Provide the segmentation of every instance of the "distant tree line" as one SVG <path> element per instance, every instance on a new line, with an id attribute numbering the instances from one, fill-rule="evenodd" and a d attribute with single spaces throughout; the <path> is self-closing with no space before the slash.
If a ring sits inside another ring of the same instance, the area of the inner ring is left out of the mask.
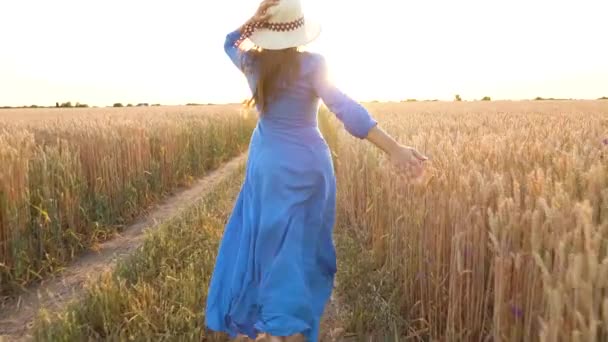
<path id="1" fill-rule="evenodd" d="M 56 102 L 54 106 L 42 106 L 38 105 L 22 106 L 0 106 L 0 109 L 4 109 L 45 108 L 89 108 L 89 105 L 78 102 L 74 104 L 70 101 L 66 102 Z M 557 98 L 549 97 L 551 98 L 537 97 L 533 101 L 559 101 L 576 100 L 574 99 Z M 427 102 L 438 102 L 438 99 L 432 99 L 420 100 L 413 98 L 409 98 L 399 102 L 416 102 L 420 101 Z M 161 104 L 138 103 L 136 107 L 150 107 L 148 106 L 156 107 L 161 106 Z M 123 105 L 122 103 L 114 103 L 111 107 L 119 108 L 126 107 L 135 107 L 131 104 Z M 186 106 L 209 106 L 214 104 L 212 103 L 200 104 L 198 103 L 187 103 Z M 454 102 L 459 102 L 463 101 L 462 97 L 457 93 L 454 97 Z M 478 101 L 492 101 L 491 97 L 485 96 Z M 597 99 L 598 100 L 608 100 L 608 96 L 604 96 Z M 380 101 L 374 100 L 369 103 L 380 103 Z"/>
<path id="2" fill-rule="evenodd" d="M 89 104 L 84 104 L 79 102 L 73 103 L 70 101 L 66 102 L 56 102 L 54 106 L 42 106 L 38 105 L 22 106 L 0 106 L 0 109 L 7 109 L 40 108 L 90 108 Z M 157 107 L 162 105 L 160 104 L 139 103 L 135 106 L 140 107 L 145 107 L 152 106 Z M 110 107 L 134 107 L 134 105 L 132 104 L 123 105 L 122 103 L 115 103 Z M 95 105 L 93 108 L 97 108 Z"/>
<path id="3" fill-rule="evenodd" d="M 400 101 L 403 102 L 416 102 L 420 101 L 425 102 L 437 102 L 441 101 L 437 99 L 433 99 L 419 100 L 414 98 L 410 98 L 408 99 Z M 458 94 L 457 93 L 454 97 L 454 102 L 461 102 L 463 101 L 462 97 Z M 479 100 L 481 101 L 491 101 L 491 97 L 487 96 L 484 96 L 484 97 Z M 374 101 L 377 102 L 379 101 Z"/>
<path id="4" fill-rule="evenodd" d="M 538 101 L 555 101 L 562 100 L 566 100 L 568 99 L 553 98 L 549 98 L 537 97 L 533 100 Z"/>
<path id="5" fill-rule="evenodd" d="M 86 104 L 82 104 L 78 102 L 77 101 L 74 105 L 70 102 L 65 102 L 60 104 L 59 102 L 56 102 L 55 108 L 88 108 L 90 107 Z"/>
<path id="6" fill-rule="evenodd" d="M 532 100 L 537 101 L 561 101 L 578 100 L 573 98 L 552 98 L 554 97 L 547 98 L 541 97 L 537 97 Z M 416 102 L 420 101 L 425 102 L 436 102 L 441 100 L 435 99 L 430 99 L 420 100 L 413 98 L 407 98 L 409 99 L 399 101 L 403 103 L 406 102 Z M 461 97 L 458 93 L 454 97 L 454 102 L 460 102 L 465 100 Z M 492 101 L 492 98 L 489 96 L 485 96 L 482 98 L 478 101 Z M 604 96 L 597 99 L 598 100 L 608 100 L 608 97 Z M 371 103 L 377 103 L 380 101 L 371 101 Z"/>

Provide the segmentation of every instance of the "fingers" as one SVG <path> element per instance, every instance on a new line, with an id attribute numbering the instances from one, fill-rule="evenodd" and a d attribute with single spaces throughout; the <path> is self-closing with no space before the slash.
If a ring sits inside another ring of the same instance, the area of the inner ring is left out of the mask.
<path id="1" fill-rule="evenodd" d="M 268 20 L 272 16 L 269 12 L 268 14 L 268 9 L 279 4 L 280 0 L 264 0 L 260 5 L 256 14 L 253 19 L 257 22 L 263 22 Z"/>
<path id="2" fill-rule="evenodd" d="M 424 167 L 422 163 L 420 162 L 415 165 L 411 167 L 411 173 L 413 177 L 414 178 L 418 178 L 423 175 L 424 171 Z"/>
<path id="3" fill-rule="evenodd" d="M 261 3 L 259 10 L 262 13 L 264 13 L 270 8 L 277 5 L 280 1 L 281 0 L 265 0 L 265 1 Z"/>
<path id="4" fill-rule="evenodd" d="M 268 21 L 269 18 L 270 20 L 271 15 L 268 13 L 262 13 L 264 14 L 260 14 L 255 17 L 255 21 L 258 22 L 263 22 Z"/>
<path id="5" fill-rule="evenodd" d="M 403 174 L 406 178 L 411 179 L 416 179 L 424 174 L 425 166 L 421 160 L 414 159 L 402 164 L 396 165 L 399 173 Z"/>
<path id="6" fill-rule="evenodd" d="M 399 173 L 398 177 L 403 181 L 406 183 L 412 183 L 410 182 L 420 179 L 424 172 L 425 171 L 421 168 L 406 168 L 399 172 Z"/>
<path id="7" fill-rule="evenodd" d="M 424 162 L 429 158 L 422 154 L 415 149 L 410 147 L 403 147 L 400 153 L 394 155 L 392 160 L 394 164 L 402 175 L 410 180 L 415 179 L 419 179 L 423 175 L 425 170 L 425 166 Z"/>
<path id="8" fill-rule="evenodd" d="M 429 158 L 423 155 L 415 149 L 412 149 L 412 152 L 413 154 L 418 160 L 423 161 L 427 161 L 428 159 Z"/>

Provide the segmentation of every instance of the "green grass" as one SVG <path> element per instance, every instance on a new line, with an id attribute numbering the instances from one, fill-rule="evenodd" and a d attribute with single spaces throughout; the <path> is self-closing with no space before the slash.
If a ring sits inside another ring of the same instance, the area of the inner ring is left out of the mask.
<path id="1" fill-rule="evenodd" d="M 204 308 L 208 284 L 214 265 L 219 242 L 242 181 L 243 167 L 237 173 L 228 177 L 209 194 L 179 217 L 172 220 L 147 236 L 141 249 L 118 265 L 114 272 L 102 275 L 99 280 L 88 285 L 84 299 L 72 305 L 63 313 L 41 312 L 34 328 L 35 341 L 135 340 L 140 341 L 186 341 L 219 340 L 222 336 L 210 336 L 204 329 Z"/>
<path id="2" fill-rule="evenodd" d="M 361 237 L 356 235 L 354 230 L 339 219 L 335 232 L 335 240 L 338 258 L 337 286 L 335 292 L 339 298 L 341 315 L 341 324 L 347 333 L 356 334 L 361 341 L 389 341 L 410 340 L 402 336 L 404 332 L 408 332 L 408 338 L 424 335 L 409 329 L 407 319 L 401 315 L 399 304 L 405 294 L 401 290 L 398 276 L 386 268 L 380 268 L 375 265 L 374 258 L 371 251 L 365 248 Z"/>

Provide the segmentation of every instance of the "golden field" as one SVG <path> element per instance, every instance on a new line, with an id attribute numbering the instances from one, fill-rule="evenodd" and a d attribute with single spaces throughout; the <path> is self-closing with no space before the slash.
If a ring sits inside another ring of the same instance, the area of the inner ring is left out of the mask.
<path id="1" fill-rule="evenodd" d="M 608 101 L 543 101 L 537 102 L 417 103 L 367 105 L 383 126 L 403 143 L 414 146 L 431 157 L 428 175 L 419 183 L 409 184 L 395 175 L 384 157 L 369 144 L 357 143 L 343 132 L 338 135 L 336 152 L 339 195 L 340 231 L 346 232 L 339 281 L 344 303 L 351 307 L 349 329 L 370 333 L 391 331 L 391 335 L 426 341 L 608 341 L 608 155 Z"/>
<path id="2" fill-rule="evenodd" d="M 336 294 L 338 304 L 336 325 L 366 341 L 608 341 L 608 147 L 603 140 L 608 138 L 608 101 L 533 101 L 527 102 L 421 102 L 366 105 L 380 123 L 402 143 L 416 147 L 430 157 L 427 174 L 420 182 L 410 183 L 395 173 L 386 157 L 371 145 L 349 136 L 325 111 L 321 116 L 322 131 L 333 150 L 338 184 L 338 220 L 335 237 L 339 259 Z M 204 329 L 203 305 L 219 239 L 242 178 L 242 169 L 235 180 L 229 180 L 178 218 L 149 234 L 142 249 L 118 265 L 117 269 L 86 288 L 84 298 L 62 313 L 41 312 L 34 333 L 36 340 L 149 340 L 187 341 L 213 340 Z M 144 127 L 146 134 L 160 130 L 167 141 L 182 141 L 174 122 L 189 122 L 187 133 L 199 119 L 208 124 L 243 125 L 238 107 L 226 107 L 224 114 L 190 118 L 154 120 L 131 119 L 131 129 Z M 245 146 L 252 124 L 246 124 L 238 135 Z M 214 137 L 219 145 L 234 133 L 226 129 Z M 112 132 L 99 128 L 120 121 L 95 126 L 101 140 Z M 140 170 L 137 163 L 122 163 L 122 168 Z M 56 167 L 44 169 L 47 174 L 62 175 Z M 189 162 L 175 162 L 174 173 Z M 192 135 L 211 134 L 201 128 Z M 23 217 L 41 219 L 30 211 Z M 57 240 L 46 239 L 58 251 Z M 126 189 L 121 183 L 110 189 Z M 120 149 L 115 147 L 97 155 Z"/>
<path id="3" fill-rule="evenodd" d="M 207 291 L 224 225 L 231 211 L 244 175 L 244 167 L 240 167 L 189 208 L 180 216 L 170 220 L 147 234 L 143 246 L 127 259 L 119 263 L 113 272 L 106 272 L 87 286 L 82 300 L 69 306 L 65 312 L 41 310 L 34 327 L 33 340 L 38 341 L 216 341 L 228 341 L 224 336 L 209 333 L 204 324 L 204 314 Z"/>
<path id="4" fill-rule="evenodd" d="M 244 118 L 238 106 L 202 106 L 198 107 L 165 107 L 70 109 L 21 109 L 0 111 L 0 227 L 0 296 L 10 294 L 58 269 L 77 256 L 79 252 L 96 244 L 124 226 L 160 197 L 179 186 L 188 185 L 192 180 L 245 150 L 255 121 L 252 117 Z"/>

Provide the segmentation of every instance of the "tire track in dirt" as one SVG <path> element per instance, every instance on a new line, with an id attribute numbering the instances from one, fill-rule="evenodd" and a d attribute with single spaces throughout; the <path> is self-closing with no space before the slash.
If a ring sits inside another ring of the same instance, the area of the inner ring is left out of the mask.
<path id="1" fill-rule="evenodd" d="M 233 159 L 196 182 L 193 186 L 179 191 L 174 195 L 165 199 L 147 214 L 128 227 L 115 238 L 100 245 L 97 252 L 89 251 L 79 258 L 58 275 L 32 287 L 23 295 L 0 306 L 0 341 L 15 341 L 28 339 L 28 334 L 39 311 L 43 308 L 54 311 L 61 311 L 70 302 L 79 298 L 82 294 L 83 286 L 87 280 L 111 269 L 117 262 L 126 258 L 142 244 L 144 239 L 146 230 L 155 229 L 160 224 L 178 215 L 210 191 L 222 180 L 234 172 L 246 159 L 246 153 Z"/>

